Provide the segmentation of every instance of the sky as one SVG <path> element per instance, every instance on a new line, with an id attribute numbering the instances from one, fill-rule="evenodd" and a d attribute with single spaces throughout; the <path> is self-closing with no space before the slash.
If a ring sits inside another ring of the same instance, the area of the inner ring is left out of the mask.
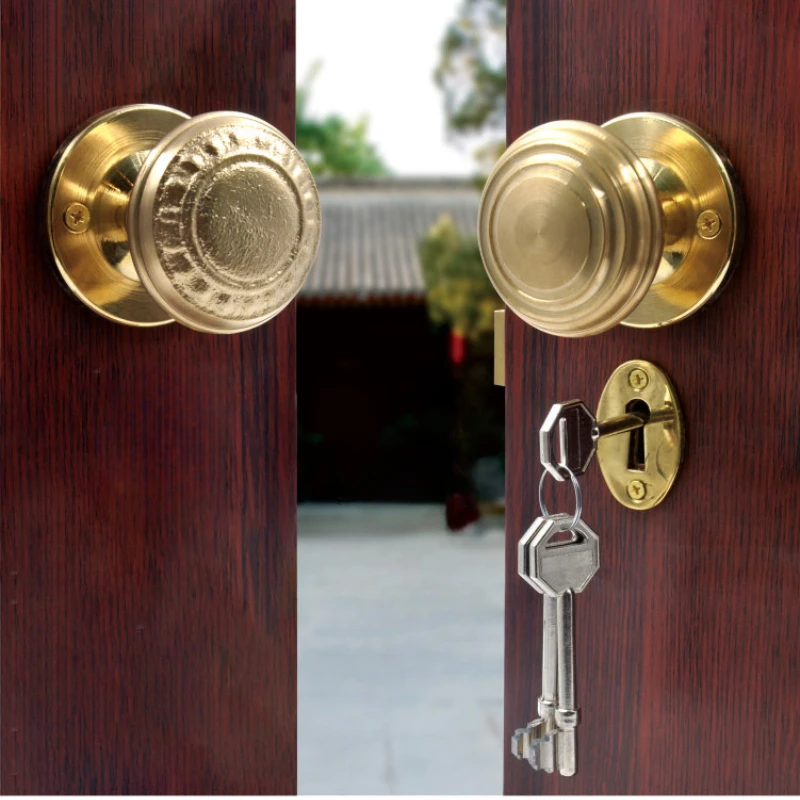
<path id="1" fill-rule="evenodd" d="M 470 150 L 474 145 L 460 145 L 447 141 L 442 96 L 432 77 L 439 56 L 439 45 L 447 24 L 455 18 L 461 0 L 405 0 L 399 3 L 382 0 L 297 0 L 297 81 L 302 82 L 314 61 L 322 61 L 322 67 L 314 82 L 308 112 L 315 117 L 336 113 L 353 122 L 365 114 L 369 119 L 368 136 L 391 171 L 397 176 L 462 176 L 475 174 L 476 166 Z"/>

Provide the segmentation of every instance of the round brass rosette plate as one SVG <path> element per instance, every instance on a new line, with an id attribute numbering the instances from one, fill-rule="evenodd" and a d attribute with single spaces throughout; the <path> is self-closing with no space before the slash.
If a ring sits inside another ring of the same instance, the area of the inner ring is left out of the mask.
<path id="1" fill-rule="evenodd" d="M 600 437 L 597 442 L 597 459 L 607 486 L 619 503 L 633 510 L 648 510 L 660 504 L 668 494 L 676 479 L 684 455 L 684 425 L 678 396 L 669 378 L 664 371 L 654 364 L 643 360 L 631 360 L 617 367 L 604 387 L 597 409 L 596 419 L 610 419 L 632 411 L 640 413 L 646 408 L 648 423 L 636 433 Z M 632 435 L 643 436 L 642 450 L 645 460 L 640 464 L 631 464 Z"/>
<path id="2" fill-rule="evenodd" d="M 621 324 L 634 327 L 651 328 L 672 324 L 688 317 L 718 296 L 737 265 L 742 243 L 743 205 L 737 179 L 729 160 L 705 135 L 687 121 L 673 116 L 653 113 L 634 113 L 610 120 L 602 126 L 625 141 L 643 162 L 650 173 L 657 191 L 664 221 L 662 253 L 651 288 L 639 305 Z"/>
<path id="3" fill-rule="evenodd" d="M 156 106 L 127 106 L 99 116 L 72 138 L 55 159 L 48 198 L 48 222 L 51 244 L 60 273 L 76 296 L 103 316 L 130 325 L 157 325 L 176 320 L 195 330 L 217 333 L 235 333 L 259 326 L 280 312 L 297 295 L 313 263 L 320 237 L 320 207 L 315 182 L 294 145 L 274 127 L 255 117 L 233 112 L 212 112 L 189 119 L 179 112 Z"/>
<path id="4" fill-rule="evenodd" d="M 140 105 L 114 109 L 95 117 L 67 140 L 56 155 L 51 167 L 47 199 L 47 226 L 51 247 L 59 273 L 69 290 L 79 299 L 97 313 L 113 321 L 136 326 L 162 325 L 173 321 L 172 317 L 153 301 L 140 281 L 131 257 L 126 219 L 131 191 L 150 151 L 168 133 L 188 118 L 185 114 L 169 108 L 152 105 Z"/>
<path id="5" fill-rule="evenodd" d="M 693 313 L 718 293 L 735 262 L 740 240 L 739 201 L 729 163 L 688 122 L 664 115 L 640 112 L 615 119 L 602 126 L 568 120 L 548 123 L 532 129 L 509 146 L 489 176 L 481 200 L 477 238 L 489 278 L 507 305 L 532 326 L 555 335 L 575 337 L 600 333 L 619 323 L 641 327 L 655 327 L 675 322 Z"/>

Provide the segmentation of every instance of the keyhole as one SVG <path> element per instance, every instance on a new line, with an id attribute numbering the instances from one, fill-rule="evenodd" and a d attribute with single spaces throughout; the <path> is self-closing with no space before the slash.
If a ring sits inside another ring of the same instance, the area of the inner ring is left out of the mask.
<path id="1" fill-rule="evenodd" d="M 643 427 L 630 432 L 630 436 L 628 456 L 628 470 L 642 472 L 645 470 L 645 431 Z M 650 409 L 648 404 L 644 401 L 640 399 L 636 399 L 629 402 L 626 407 L 626 413 L 633 413 L 643 418 L 646 425 L 650 416 Z"/>

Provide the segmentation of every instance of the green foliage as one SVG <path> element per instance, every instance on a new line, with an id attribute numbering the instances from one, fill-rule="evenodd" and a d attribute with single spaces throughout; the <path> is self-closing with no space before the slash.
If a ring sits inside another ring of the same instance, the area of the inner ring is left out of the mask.
<path id="1" fill-rule="evenodd" d="M 445 213 L 420 241 L 419 249 L 426 289 L 428 312 L 432 321 L 437 324 L 448 324 L 453 330 L 472 341 L 476 341 L 493 330 L 493 311 L 503 306 L 489 280 L 483 266 L 476 237 L 463 237 L 451 217 Z"/>
<path id="2" fill-rule="evenodd" d="M 366 117 L 352 123 L 335 114 L 319 119 L 309 117 L 307 110 L 312 83 L 321 68 L 317 62 L 297 92 L 296 141 L 298 147 L 315 177 L 344 176 L 378 177 L 388 175 L 389 171 L 374 146 L 367 138 L 368 123 Z"/>
<path id="3" fill-rule="evenodd" d="M 458 134 L 476 134 L 494 130 L 502 133 L 505 123 L 506 101 L 506 61 L 505 56 L 506 0 L 462 0 L 458 16 L 447 28 L 442 42 L 440 60 L 434 75 L 436 82 L 444 93 L 446 113 L 450 130 Z"/>

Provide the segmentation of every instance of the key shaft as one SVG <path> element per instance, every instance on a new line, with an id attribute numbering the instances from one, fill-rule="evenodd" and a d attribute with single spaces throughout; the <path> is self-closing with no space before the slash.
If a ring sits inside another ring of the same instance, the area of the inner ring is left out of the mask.
<path id="1" fill-rule="evenodd" d="M 608 436 L 613 436 L 643 428 L 647 425 L 667 422 L 673 420 L 675 415 L 675 409 L 669 406 L 665 406 L 660 408 L 651 410 L 649 414 L 634 411 L 617 416 L 597 421 L 592 435 L 595 441 Z"/>
<path id="2" fill-rule="evenodd" d="M 557 668 L 558 660 L 558 647 L 557 598 L 547 595 L 543 595 L 543 653 L 542 676 L 542 692 L 541 703 L 554 708 L 557 701 L 558 672 Z"/>
<path id="3" fill-rule="evenodd" d="M 543 735 L 536 741 L 532 743 L 532 757 L 528 759 L 533 767 L 548 772 L 553 772 L 556 766 L 555 734 L 556 730 L 555 715 L 557 705 L 558 657 L 557 616 L 557 602 L 555 598 L 543 595 L 543 628 L 542 693 L 539 699 L 538 711 L 542 726 L 541 731 Z"/>
<path id="4" fill-rule="evenodd" d="M 595 441 L 601 438 L 618 435 L 636 430 L 644 427 L 646 423 L 644 416 L 633 412 L 621 415 L 597 422 L 594 435 L 593 437 Z"/>
<path id="5" fill-rule="evenodd" d="M 557 597 L 558 697 L 558 704 L 555 714 L 555 720 L 559 730 L 557 738 L 557 758 L 559 771 L 562 776 L 574 776 L 577 768 L 577 745 L 576 736 L 577 714 L 575 703 L 574 657 L 574 625 L 573 604 L 574 596 L 572 590 L 568 590 Z"/>

